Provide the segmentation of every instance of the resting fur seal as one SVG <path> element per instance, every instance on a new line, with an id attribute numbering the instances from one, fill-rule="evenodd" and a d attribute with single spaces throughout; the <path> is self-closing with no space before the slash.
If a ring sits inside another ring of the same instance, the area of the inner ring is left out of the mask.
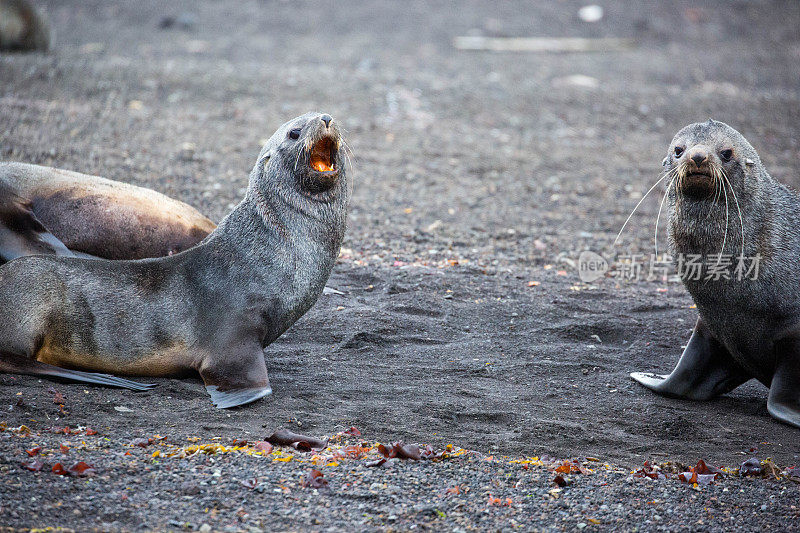
<path id="1" fill-rule="evenodd" d="M 202 243 L 170 257 L 132 261 L 113 261 L 47 256 L 22 257 L 0 267 L 0 371 L 53 376 L 88 382 L 142 389 L 150 386 L 91 371 L 140 376 L 167 376 L 199 371 L 215 406 L 225 408 L 248 403 L 271 393 L 262 349 L 278 337 L 311 307 L 320 295 L 337 258 L 345 230 L 348 190 L 339 129 L 328 114 L 310 113 L 285 123 L 264 146 L 252 171 L 246 197 Z"/>
<path id="2" fill-rule="evenodd" d="M 662 395 L 695 400 L 707 400 L 731 390 L 754 377 L 769 388 L 767 407 L 770 414 L 780 421 L 800 427 L 800 197 L 768 174 L 755 150 L 739 132 L 724 123 L 710 120 L 686 126 L 674 137 L 664 164 L 667 171 L 670 212 L 669 230 L 672 252 L 678 262 L 679 272 L 698 309 L 699 316 L 694 332 L 675 369 L 668 377 L 645 373 L 630 374 L 636 381 Z M 686 269 L 687 258 L 702 256 L 702 274 Z M 720 264 L 728 265 L 728 277 L 719 275 Z"/>
<path id="3" fill-rule="evenodd" d="M 109 259 L 138 259 L 170 255 L 184 250 L 200 242 L 215 228 L 214 223 L 190 206 L 149 189 L 76 172 L 28 164 L 7 162 L 0 164 L 0 263 L 25 255 L 50 254 L 70 256 L 84 254 Z"/>
<path id="4" fill-rule="evenodd" d="M 0 50 L 21 51 L 39 50 L 44 51 L 49 50 L 51 43 L 50 30 L 42 14 L 34 8 L 28 0 L 0 0 Z"/>

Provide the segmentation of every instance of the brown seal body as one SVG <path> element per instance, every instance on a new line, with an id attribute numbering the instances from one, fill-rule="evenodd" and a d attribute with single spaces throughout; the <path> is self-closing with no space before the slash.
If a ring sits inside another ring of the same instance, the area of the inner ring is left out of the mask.
<path id="1" fill-rule="evenodd" d="M 42 14 L 35 9 L 28 0 L 0 0 L 0 51 L 6 50 L 13 51 L 30 51 L 34 50 L 47 51 L 51 44 L 51 37 L 49 28 Z"/>
<path id="2" fill-rule="evenodd" d="M 252 171 L 246 197 L 203 242 L 181 253 L 154 259 L 114 261 L 52 256 L 20 257 L 0 267 L 0 371 L 60 377 L 86 382 L 140 389 L 150 386 L 93 371 L 132 376 L 169 376 L 198 371 L 216 407 L 224 408 L 248 403 L 271 393 L 262 349 L 278 337 L 312 306 L 323 290 L 344 239 L 348 193 L 339 129 L 328 114 L 309 113 L 284 124 L 264 146 Z"/>
<path id="3" fill-rule="evenodd" d="M 697 306 L 699 317 L 693 334 L 673 372 L 667 376 L 645 373 L 630 374 L 636 381 L 662 395 L 697 400 L 708 400 L 755 378 L 769 388 L 767 408 L 772 417 L 800 428 L 800 197 L 768 174 L 755 150 L 739 132 L 724 123 L 710 120 L 685 127 L 674 137 L 664 164 L 669 178 L 670 236 L 672 252 L 679 266 L 679 274 Z"/>
<path id="4" fill-rule="evenodd" d="M 149 189 L 76 172 L 28 164 L 7 162 L 0 164 L 0 262 L 26 255 L 48 254 L 63 255 L 85 254 L 108 259 L 137 259 L 170 255 L 184 250 L 198 243 L 215 228 L 214 223 L 190 206 Z"/>

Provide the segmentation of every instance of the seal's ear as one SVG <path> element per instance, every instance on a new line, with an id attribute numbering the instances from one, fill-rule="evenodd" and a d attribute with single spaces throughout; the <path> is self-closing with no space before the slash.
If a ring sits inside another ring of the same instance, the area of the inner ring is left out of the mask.
<path id="1" fill-rule="evenodd" d="M 258 161 L 257 166 L 259 174 L 263 174 L 265 166 L 270 159 L 271 158 L 271 154 L 272 153 L 268 152 L 262 156 Z"/>

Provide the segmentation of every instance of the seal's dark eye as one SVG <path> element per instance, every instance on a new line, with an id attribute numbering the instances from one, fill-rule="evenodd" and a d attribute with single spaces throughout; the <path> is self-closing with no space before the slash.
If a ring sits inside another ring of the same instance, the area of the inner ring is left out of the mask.
<path id="1" fill-rule="evenodd" d="M 684 151 L 685 150 L 684 148 L 680 146 L 676 146 L 674 149 L 674 152 L 676 157 L 680 157 Z"/>
<path id="2" fill-rule="evenodd" d="M 725 149 L 720 152 L 720 156 L 722 160 L 726 162 L 730 161 L 733 155 L 733 151 L 730 149 Z"/>
<path id="3" fill-rule="evenodd" d="M 300 127 L 289 131 L 288 136 L 290 138 L 294 140 L 295 140 L 299 139 L 301 131 Z"/>

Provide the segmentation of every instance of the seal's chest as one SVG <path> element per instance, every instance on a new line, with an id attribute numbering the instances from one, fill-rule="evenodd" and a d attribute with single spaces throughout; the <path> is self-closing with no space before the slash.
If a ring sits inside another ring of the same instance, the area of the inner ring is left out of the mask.
<path id="1" fill-rule="evenodd" d="M 731 356 L 742 368 L 755 377 L 763 380 L 771 378 L 763 373 L 764 367 L 771 367 L 774 356 L 774 341 L 778 324 L 768 316 L 757 312 L 746 312 L 739 308 L 712 305 L 705 307 L 697 306 L 701 317 L 707 328 L 720 343 L 727 349 Z"/>

